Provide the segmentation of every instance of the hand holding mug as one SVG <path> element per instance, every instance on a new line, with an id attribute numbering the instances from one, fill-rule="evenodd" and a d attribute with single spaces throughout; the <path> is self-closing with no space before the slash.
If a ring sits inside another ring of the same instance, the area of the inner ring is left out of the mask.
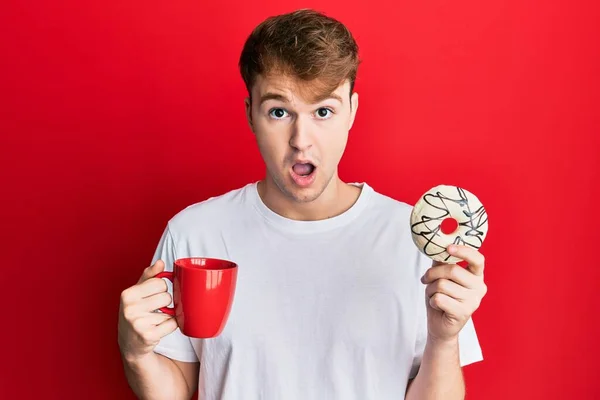
<path id="1" fill-rule="evenodd" d="M 153 351 L 161 338 L 177 329 L 177 322 L 171 315 L 154 312 L 159 308 L 170 305 L 172 298 L 167 289 L 167 284 L 161 279 L 155 276 L 163 271 L 165 266 L 163 261 L 159 260 L 153 265 L 145 269 L 136 284 L 124 290 L 121 294 L 118 328 L 118 343 L 125 358 L 139 358 Z"/>

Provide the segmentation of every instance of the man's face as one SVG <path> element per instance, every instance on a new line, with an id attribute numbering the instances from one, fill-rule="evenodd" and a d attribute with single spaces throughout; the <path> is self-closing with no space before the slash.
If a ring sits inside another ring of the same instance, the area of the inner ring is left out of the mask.
<path id="1" fill-rule="evenodd" d="M 283 75 L 274 75 L 266 77 L 259 76 L 252 89 L 252 104 L 246 99 L 246 111 L 251 128 L 255 134 L 259 149 L 267 169 L 267 179 L 272 181 L 287 198 L 297 202 L 310 202 L 319 197 L 337 174 L 337 168 L 346 146 L 349 131 L 353 124 L 358 104 L 358 96 L 355 92 L 350 99 L 350 85 L 348 81 L 336 89 L 328 98 L 313 104 L 301 96 L 294 85 L 302 83 Z"/>

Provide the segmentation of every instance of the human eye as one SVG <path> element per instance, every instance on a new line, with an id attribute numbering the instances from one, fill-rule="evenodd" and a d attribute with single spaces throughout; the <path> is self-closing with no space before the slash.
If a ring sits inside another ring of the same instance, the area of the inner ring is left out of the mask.
<path id="1" fill-rule="evenodd" d="M 318 109 L 316 113 L 318 118 L 324 120 L 331 118 L 331 117 L 334 113 L 334 112 L 331 108 L 327 107 L 322 107 Z"/>
<path id="2" fill-rule="evenodd" d="M 272 108 L 269 112 L 269 116 L 274 119 L 279 120 L 283 119 L 286 115 L 287 113 L 288 112 L 281 108 Z"/>

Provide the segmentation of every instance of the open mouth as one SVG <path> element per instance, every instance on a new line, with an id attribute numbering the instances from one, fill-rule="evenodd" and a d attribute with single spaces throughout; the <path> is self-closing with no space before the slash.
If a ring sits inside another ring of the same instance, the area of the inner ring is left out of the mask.
<path id="1" fill-rule="evenodd" d="M 295 183 L 298 187 L 306 188 L 312 185 L 316 178 L 316 166 L 310 163 L 297 163 L 292 166 L 291 177 Z"/>
<path id="2" fill-rule="evenodd" d="M 313 164 L 309 163 L 297 163 L 292 166 L 294 173 L 302 177 L 307 177 L 311 175 L 314 171 L 315 170 L 315 166 Z"/>

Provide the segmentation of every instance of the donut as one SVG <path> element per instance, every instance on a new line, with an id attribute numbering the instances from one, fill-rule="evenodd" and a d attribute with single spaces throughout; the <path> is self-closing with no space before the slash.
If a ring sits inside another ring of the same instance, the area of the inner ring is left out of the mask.
<path id="1" fill-rule="evenodd" d="M 412 209 L 410 219 L 411 234 L 414 243 L 421 252 L 432 260 L 448 263 L 455 263 L 463 260 L 449 254 L 446 249 L 451 244 L 464 245 L 479 249 L 487 235 L 488 227 L 488 218 L 485 208 L 476 196 L 463 188 L 450 185 L 439 185 L 432 188 L 421 196 Z M 452 233 L 447 231 L 446 225 L 449 222 L 454 225 Z"/>

